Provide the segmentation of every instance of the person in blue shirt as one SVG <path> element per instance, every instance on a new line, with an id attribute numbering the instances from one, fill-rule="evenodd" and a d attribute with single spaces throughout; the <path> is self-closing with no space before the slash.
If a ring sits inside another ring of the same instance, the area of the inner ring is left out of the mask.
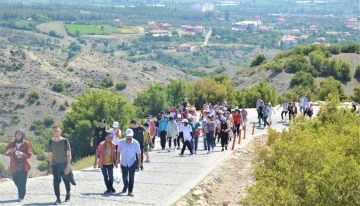
<path id="1" fill-rule="evenodd" d="M 126 132 L 126 138 L 122 139 L 119 141 L 117 151 L 118 151 L 117 156 L 117 163 L 121 165 L 122 176 L 124 187 L 121 193 L 126 193 L 128 189 L 128 196 L 129 196 L 133 197 L 134 177 L 136 168 L 140 168 L 141 166 L 141 161 L 136 161 L 141 159 L 141 154 L 140 145 L 138 141 L 134 139 L 133 140 L 134 133 L 132 129 L 127 129 Z"/>
<path id="2" fill-rule="evenodd" d="M 162 111 L 160 113 L 160 119 L 158 119 L 158 133 L 160 136 L 160 141 L 162 149 L 163 150 L 165 150 L 166 143 L 166 139 L 167 133 L 168 123 L 169 121 L 167 117 L 165 117 L 165 113 L 166 112 Z"/>

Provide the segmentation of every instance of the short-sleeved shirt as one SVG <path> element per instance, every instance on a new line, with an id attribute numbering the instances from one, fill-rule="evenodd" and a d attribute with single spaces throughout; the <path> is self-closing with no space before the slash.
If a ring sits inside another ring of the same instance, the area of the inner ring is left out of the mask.
<path id="1" fill-rule="evenodd" d="M 136 128 L 130 128 L 132 129 L 134 134 L 133 138 L 138 141 L 140 145 L 143 145 L 144 143 L 144 137 L 145 129 L 143 127 L 139 126 Z"/>
<path id="2" fill-rule="evenodd" d="M 99 126 L 95 129 L 93 136 L 95 139 L 96 137 L 96 149 L 97 147 L 101 142 L 105 140 L 106 135 L 107 131 L 106 127 L 103 127 L 103 128 Z"/>
<path id="3" fill-rule="evenodd" d="M 129 143 L 126 140 L 126 138 L 119 140 L 118 148 L 117 151 L 121 154 L 120 163 L 122 166 L 129 167 L 133 165 L 136 160 L 136 156 L 137 154 L 141 154 L 140 145 L 138 141 L 134 139 Z"/>
<path id="4" fill-rule="evenodd" d="M 62 163 L 67 161 L 67 151 L 69 151 L 71 150 L 69 142 L 66 138 L 63 138 L 56 142 L 50 139 L 51 143 L 51 148 L 50 146 L 50 142 L 47 147 L 47 152 L 52 152 L 53 160 L 57 163 Z M 67 145 L 66 143 L 67 141 Z M 65 146 L 66 145 L 68 146 Z"/>

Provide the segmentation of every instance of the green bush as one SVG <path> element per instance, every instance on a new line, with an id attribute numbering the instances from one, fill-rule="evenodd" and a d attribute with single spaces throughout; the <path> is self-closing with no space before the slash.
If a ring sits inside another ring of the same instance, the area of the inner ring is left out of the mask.
<path id="1" fill-rule="evenodd" d="M 292 87 L 297 86 L 313 87 L 315 83 L 315 80 L 313 76 L 309 73 L 307 73 L 303 71 L 298 71 L 300 72 L 296 72 L 292 79 L 291 78 L 290 84 Z"/>
<path id="2" fill-rule="evenodd" d="M 113 79 L 111 77 L 107 77 L 103 79 L 101 85 L 102 87 L 107 88 L 111 87 L 115 84 L 113 84 Z"/>
<path id="3" fill-rule="evenodd" d="M 8 170 L 3 164 L 4 163 L 0 162 L 0 179 L 3 178 L 10 178 L 11 176 L 11 175 Z"/>
<path id="4" fill-rule="evenodd" d="M 360 66 L 359 64 L 356 68 L 355 72 L 354 77 L 357 81 L 360 81 Z"/>
<path id="5" fill-rule="evenodd" d="M 42 161 L 46 160 L 47 158 L 46 154 L 45 153 L 45 152 L 41 153 L 38 153 L 37 156 L 37 160 Z"/>
<path id="6" fill-rule="evenodd" d="M 263 81 L 261 81 L 253 86 L 253 87 L 242 90 L 236 91 L 236 93 L 235 97 L 238 103 L 242 106 L 249 108 L 254 108 L 256 104 L 257 99 L 260 97 L 265 102 L 270 102 L 274 105 L 278 104 L 277 103 L 277 99 L 276 97 L 277 95 L 276 90 L 267 83 Z"/>
<path id="7" fill-rule="evenodd" d="M 19 116 L 17 115 L 13 115 L 11 118 L 11 124 L 15 125 L 19 123 L 21 121 Z"/>
<path id="8" fill-rule="evenodd" d="M 121 91 L 125 89 L 127 85 L 125 84 L 127 83 L 121 82 L 120 82 L 116 84 L 116 90 Z"/>
<path id="9" fill-rule="evenodd" d="M 6 146 L 2 144 L 0 144 L 0 154 L 4 154 Z"/>
<path id="10" fill-rule="evenodd" d="M 360 124 L 360 119 L 348 109 L 338 107 L 338 97 L 335 95 L 329 95 L 329 101 L 325 105 L 321 107 L 318 117 L 308 121 L 301 121 L 296 125 L 291 125 L 289 130 L 283 130 L 282 134 L 271 129 L 268 136 L 267 145 L 258 148 L 253 167 L 256 180 L 256 184 L 247 188 L 247 196 L 240 201 L 241 205 L 249 206 L 258 205 L 287 205 L 291 206 L 318 205 L 336 206 L 341 205 L 358 205 L 360 201 L 360 197 L 357 192 L 360 187 L 360 155 L 359 151 L 360 141 L 360 132 L 358 128 Z"/>
<path id="11" fill-rule="evenodd" d="M 360 85 L 358 85 L 355 89 L 354 87 L 352 98 L 353 101 L 360 103 Z"/>
<path id="12" fill-rule="evenodd" d="M 58 82 L 58 83 L 53 84 L 52 89 L 53 91 L 61 93 L 59 92 L 62 92 L 64 89 L 64 84 L 62 82 Z"/>
<path id="13" fill-rule="evenodd" d="M 49 169 L 49 162 L 46 160 L 42 161 L 37 167 L 37 169 L 41 171 L 45 171 Z"/>
<path id="14" fill-rule="evenodd" d="M 54 118 L 50 116 L 46 117 L 45 117 L 43 121 L 43 125 L 46 127 L 49 127 L 53 125 L 54 123 Z"/>
<path id="15" fill-rule="evenodd" d="M 253 67 L 258 66 L 262 64 L 267 63 L 267 60 L 264 54 L 258 54 L 252 61 L 250 65 L 250 67 Z"/>
<path id="16" fill-rule="evenodd" d="M 29 95 L 27 102 L 30 104 L 34 104 L 38 99 L 39 101 L 39 97 L 40 97 L 38 92 L 36 91 L 32 91 Z"/>
<path id="17" fill-rule="evenodd" d="M 344 89 L 341 83 L 333 78 L 334 77 L 328 77 L 320 82 L 320 85 L 318 93 L 318 99 L 324 101 L 329 94 L 331 93 L 335 93 L 339 96 L 341 100 L 343 100 L 347 97 L 345 97 Z"/>

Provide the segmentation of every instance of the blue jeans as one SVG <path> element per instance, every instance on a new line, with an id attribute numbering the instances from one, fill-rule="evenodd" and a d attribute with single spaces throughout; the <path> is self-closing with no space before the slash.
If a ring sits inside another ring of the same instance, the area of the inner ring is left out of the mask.
<path id="1" fill-rule="evenodd" d="M 204 149 L 207 150 L 207 139 L 205 135 L 203 138 L 204 145 Z"/>
<path id="2" fill-rule="evenodd" d="M 21 171 L 20 171 L 12 173 L 12 179 L 16 186 L 18 190 L 18 198 L 20 199 L 24 199 L 26 192 L 27 177 L 28 173 L 28 172 L 23 170 Z"/>
<path id="3" fill-rule="evenodd" d="M 196 152 L 198 147 L 198 141 L 199 137 L 195 135 L 194 136 L 194 137 L 192 141 L 191 140 L 191 145 L 193 152 Z"/>
<path id="4" fill-rule="evenodd" d="M 214 143 L 214 132 L 211 132 L 206 134 L 207 144 L 208 147 L 207 148 L 209 152 L 212 147 L 213 150 L 215 146 Z"/>
<path id="5" fill-rule="evenodd" d="M 131 193 L 133 192 L 134 182 L 135 170 L 137 165 L 137 161 L 136 161 L 130 166 L 125 166 L 121 165 L 122 177 L 123 179 L 124 189 L 128 189 L 129 193 Z"/>
<path id="6" fill-rule="evenodd" d="M 109 190 L 113 189 L 113 167 L 115 167 L 111 164 L 112 165 L 103 165 L 103 167 L 101 169 L 104 179 L 105 184 L 108 191 L 111 191 Z"/>

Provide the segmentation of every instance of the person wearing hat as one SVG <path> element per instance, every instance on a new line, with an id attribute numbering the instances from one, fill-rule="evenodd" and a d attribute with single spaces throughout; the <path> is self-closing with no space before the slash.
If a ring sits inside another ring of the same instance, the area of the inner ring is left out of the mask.
<path id="1" fill-rule="evenodd" d="M 206 154 L 211 154 L 209 153 L 214 152 L 215 143 L 214 139 L 215 133 L 216 123 L 217 122 L 213 121 L 213 117 L 209 115 L 208 117 L 207 115 L 207 122 L 205 123 L 203 127 L 204 129 L 207 141 L 207 145 L 208 153 Z"/>
<path id="2" fill-rule="evenodd" d="M 182 106 L 181 110 L 184 111 L 185 111 L 188 106 L 187 99 L 188 98 L 184 98 L 183 103 L 182 101 Z"/>
<path id="3" fill-rule="evenodd" d="M 266 104 L 265 102 L 265 105 L 262 109 L 262 115 L 264 116 L 262 116 L 264 124 L 264 128 L 266 128 L 266 125 L 270 126 L 269 122 L 267 121 L 270 113 L 270 109 L 267 102 Z"/>
<path id="4" fill-rule="evenodd" d="M 181 117 L 181 114 L 178 114 L 177 116 L 176 123 L 178 128 L 179 134 L 176 139 L 176 142 L 174 138 L 174 145 L 176 149 L 176 146 L 179 151 L 180 149 L 180 139 L 182 143 L 183 141 L 183 134 L 182 129 L 183 125 Z"/>
<path id="5" fill-rule="evenodd" d="M 240 127 L 242 125 L 242 121 L 243 121 L 242 115 L 239 109 L 237 108 L 236 107 L 234 114 L 232 116 L 234 124 L 234 135 L 235 135 L 239 138 L 241 130 Z"/>
<path id="6" fill-rule="evenodd" d="M 149 130 L 149 126 L 148 122 L 146 122 L 143 124 L 144 130 L 145 128 L 144 143 L 144 154 L 146 157 L 146 158 L 145 162 L 149 163 L 150 161 L 149 151 L 152 151 L 149 149 L 154 147 L 154 145 L 151 140 L 151 134 Z"/>
<path id="7" fill-rule="evenodd" d="M 169 122 L 168 118 L 165 117 L 165 113 L 166 112 L 162 111 L 160 113 L 161 116 L 159 120 L 158 121 L 158 133 L 160 136 L 160 141 L 162 149 L 165 150 L 166 142 L 167 130 L 168 124 L 168 120 Z"/>
<path id="8" fill-rule="evenodd" d="M 187 146 L 188 150 L 189 148 L 190 154 L 191 155 L 193 155 L 192 146 L 191 148 L 192 134 L 192 129 L 189 123 L 188 119 L 183 119 L 182 121 L 184 125 L 182 128 L 183 136 L 184 140 L 183 145 L 183 147 L 180 154 L 178 155 L 183 156 L 184 154 L 184 152 Z"/>
<path id="9" fill-rule="evenodd" d="M 120 137 L 121 139 L 121 131 L 119 127 L 119 122 L 115 121 L 112 126 L 112 127 L 113 128 L 108 131 L 111 132 L 113 134 L 113 138 L 112 142 L 116 145 L 118 145 L 119 139 Z"/>
<path id="10" fill-rule="evenodd" d="M 169 148 L 168 147 L 168 152 L 172 151 L 171 150 L 172 139 L 174 138 L 174 143 L 176 149 L 176 140 L 179 134 L 178 126 L 177 125 L 175 121 L 174 123 L 174 118 L 171 116 L 170 115 L 167 131 L 167 137 Z"/>
<path id="11" fill-rule="evenodd" d="M 134 197 L 134 193 L 133 195 L 134 181 L 136 167 L 137 168 L 141 167 L 141 162 L 136 160 L 141 160 L 141 154 L 140 145 L 138 141 L 134 139 L 133 138 L 134 134 L 133 130 L 129 128 L 129 129 L 126 130 L 125 135 L 126 133 L 126 138 L 121 139 L 119 142 L 117 150 L 118 154 L 117 155 L 117 164 L 121 163 L 120 164 L 122 173 L 122 177 L 124 186 L 122 192 L 120 193 L 127 193 L 128 191 L 128 196 Z"/>
<path id="12" fill-rule="evenodd" d="M 220 151 L 224 151 L 224 146 L 226 151 L 227 149 L 229 137 L 229 134 L 230 126 L 226 120 L 226 118 L 224 117 L 222 117 L 218 127 L 219 128 L 218 133 L 218 135 L 221 140 L 221 144 L 222 150 Z"/>
<path id="13" fill-rule="evenodd" d="M 207 139 L 205 129 L 205 125 L 207 121 L 206 118 L 203 118 L 202 120 L 201 127 L 203 138 L 204 150 L 206 151 L 208 146 L 207 143 Z"/>
<path id="14" fill-rule="evenodd" d="M 95 148 L 95 153 L 97 153 L 96 149 L 98 148 L 99 144 L 105 140 L 105 138 L 107 131 L 106 125 L 106 121 L 107 120 L 103 119 L 101 120 L 100 121 L 100 125 L 97 127 L 96 127 L 91 139 L 90 145 Z M 97 169 L 98 155 L 95 155 L 93 167 Z M 96 145 L 94 145 L 94 138 L 96 138 Z"/>
<path id="15" fill-rule="evenodd" d="M 147 121 L 146 122 L 148 123 L 149 127 L 148 129 L 150 133 L 152 145 L 156 144 L 155 143 L 156 131 L 156 125 L 152 115 L 148 115 L 147 117 Z M 152 149 L 152 147 L 150 147 L 149 150 L 150 152 Z"/>
<path id="16" fill-rule="evenodd" d="M 191 144 L 193 151 L 194 154 L 197 154 L 198 144 L 198 140 L 201 133 L 200 132 L 202 128 L 200 122 L 197 122 L 197 118 L 194 116 L 193 116 L 189 119 L 189 123 L 192 129 L 193 141 L 191 141 Z"/>
<path id="17" fill-rule="evenodd" d="M 26 188 L 28 172 L 31 168 L 28 160 L 29 160 L 32 154 L 29 142 L 25 140 L 25 134 L 23 130 L 17 130 L 15 133 L 15 139 L 8 143 L 5 149 L 5 155 L 10 157 L 10 164 L 9 171 L 12 175 L 12 179 L 16 186 L 18 191 L 18 202 L 22 202 L 26 194 Z"/>
<path id="18" fill-rule="evenodd" d="M 112 142 L 113 136 L 112 132 L 107 132 L 105 136 L 105 140 L 101 142 L 98 146 L 96 155 L 99 156 L 99 166 L 101 169 L 103 175 L 104 181 L 106 187 L 106 191 L 103 193 L 106 194 L 114 193 L 116 192 L 114 188 L 113 187 L 113 175 L 114 163 L 116 168 L 119 166 L 116 163 L 116 147 L 114 143 Z"/>

